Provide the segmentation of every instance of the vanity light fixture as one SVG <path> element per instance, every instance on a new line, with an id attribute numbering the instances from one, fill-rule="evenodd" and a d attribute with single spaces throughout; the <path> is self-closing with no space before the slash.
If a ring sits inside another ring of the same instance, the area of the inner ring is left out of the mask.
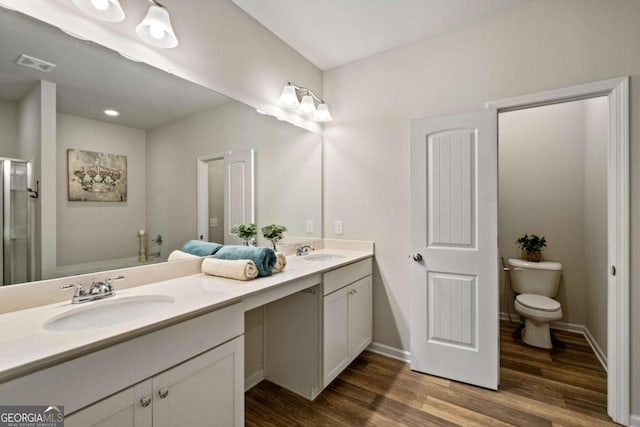
<path id="1" fill-rule="evenodd" d="M 148 0 L 152 3 L 145 17 L 142 21 L 136 28 L 137 35 L 145 42 L 154 46 L 162 48 L 173 48 L 178 45 L 178 41 L 173 30 L 170 20 L 170 16 L 165 6 L 154 0 Z"/>
<path id="2" fill-rule="evenodd" d="M 175 48 L 178 44 L 178 40 L 171 24 L 170 16 L 165 6 L 160 3 L 156 0 L 148 0 L 151 5 L 145 17 L 137 26 L 135 30 L 137 35 L 145 42 L 150 45 L 162 48 Z M 125 13 L 118 0 L 72 0 L 76 7 L 92 17 L 108 22 L 122 22 L 125 18 Z"/>
<path id="3" fill-rule="evenodd" d="M 296 110 L 298 114 L 307 117 L 311 117 L 314 121 L 327 122 L 332 120 L 332 118 L 327 104 L 308 88 L 298 86 L 289 82 L 283 89 L 280 97 L 278 103 L 281 107 L 292 110 Z M 316 108 L 316 101 L 319 103 Z"/>
<path id="4" fill-rule="evenodd" d="M 118 0 L 72 0 L 76 7 L 77 7 L 85 13 L 95 18 L 108 22 L 122 22 L 125 18 L 125 14 Z"/>

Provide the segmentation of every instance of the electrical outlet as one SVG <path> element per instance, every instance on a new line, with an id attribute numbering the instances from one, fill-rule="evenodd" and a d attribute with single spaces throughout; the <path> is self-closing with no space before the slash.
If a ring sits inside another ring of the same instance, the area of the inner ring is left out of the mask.
<path id="1" fill-rule="evenodd" d="M 343 233 L 343 221 L 341 220 L 336 220 L 334 224 L 334 231 L 335 235 L 342 235 Z"/>
<path id="2" fill-rule="evenodd" d="M 218 227 L 218 219 L 216 218 L 209 218 L 209 227 Z"/>
<path id="3" fill-rule="evenodd" d="M 313 221 L 311 220 L 306 220 L 306 233 L 313 233 Z"/>

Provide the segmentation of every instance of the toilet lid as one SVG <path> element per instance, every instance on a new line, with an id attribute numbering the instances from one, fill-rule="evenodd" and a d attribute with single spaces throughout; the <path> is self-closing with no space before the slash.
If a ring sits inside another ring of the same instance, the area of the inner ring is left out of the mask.
<path id="1" fill-rule="evenodd" d="M 517 302 L 524 306 L 533 309 L 545 311 L 555 311 L 560 310 L 561 306 L 559 302 L 555 300 L 545 296 L 532 294 L 521 294 L 516 297 Z"/>

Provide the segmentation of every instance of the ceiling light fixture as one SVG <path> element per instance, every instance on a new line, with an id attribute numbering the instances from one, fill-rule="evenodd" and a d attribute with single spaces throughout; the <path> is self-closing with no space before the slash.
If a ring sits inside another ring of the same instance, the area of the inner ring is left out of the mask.
<path id="1" fill-rule="evenodd" d="M 289 82 L 283 89 L 280 97 L 278 103 L 281 107 L 292 110 L 296 110 L 300 115 L 311 118 L 316 121 L 323 122 L 327 122 L 332 120 L 332 118 L 327 104 L 308 88 L 298 86 Z M 319 102 L 316 108 L 315 101 Z"/>
<path id="2" fill-rule="evenodd" d="M 95 18 L 108 22 L 122 22 L 125 18 L 125 14 L 118 0 L 72 0 L 76 7 L 77 7 L 85 13 Z"/>
<path id="3" fill-rule="evenodd" d="M 165 6 L 154 0 L 149 0 L 152 5 L 149 9 L 145 17 L 142 21 L 136 28 L 137 35 L 145 42 L 154 46 L 164 48 L 174 48 L 179 44 L 172 27 L 169 14 Z"/>
<path id="4" fill-rule="evenodd" d="M 117 111 L 112 109 L 106 109 L 105 111 L 104 109 L 104 114 L 108 116 L 115 117 L 119 116 L 121 114 Z"/>

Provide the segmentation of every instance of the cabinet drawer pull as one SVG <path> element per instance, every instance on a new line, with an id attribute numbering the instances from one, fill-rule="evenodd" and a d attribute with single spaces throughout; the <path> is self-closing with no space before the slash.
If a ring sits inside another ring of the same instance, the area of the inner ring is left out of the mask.
<path id="1" fill-rule="evenodd" d="M 140 399 L 140 403 L 142 407 L 148 407 L 151 403 L 152 400 L 151 397 L 145 396 Z"/>
<path id="2" fill-rule="evenodd" d="M 158 391 L 159 397 L 163 399 L 167 397 L 169 393 L 169 390 L 167 389 L 161 389 Z"/>

